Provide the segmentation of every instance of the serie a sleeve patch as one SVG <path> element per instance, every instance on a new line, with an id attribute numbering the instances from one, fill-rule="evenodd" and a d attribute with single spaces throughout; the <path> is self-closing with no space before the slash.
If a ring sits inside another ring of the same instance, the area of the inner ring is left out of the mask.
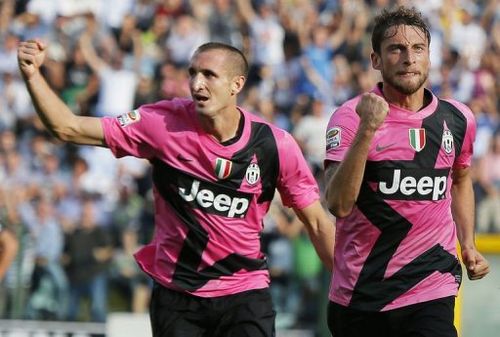
<path id="1" fill-rule="evenodd" d="M 135 110 L 125 113 L 121 115 L 117 116 L 117 119 L 120 124 L 121 127 L 125 127 L 129 125 L 139 121 L 141 118 L 140 114 L 139 109 L 135 109 Z"/>
<path id="2" fill-rule="evenodd" d="M 328 129 L 326 133 L 326 151 L 336 148 L 340 146 L 341 140 L 341 129 L 338 127 L 335 127 Z"/>

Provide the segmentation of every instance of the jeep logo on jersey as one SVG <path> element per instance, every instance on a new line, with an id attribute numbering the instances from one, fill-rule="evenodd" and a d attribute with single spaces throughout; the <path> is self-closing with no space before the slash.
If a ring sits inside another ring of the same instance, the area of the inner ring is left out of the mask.
<path id="1" fill-rule="evenodd" d="M 419 152 L 425 147 L 426 143 L 426 134 L 425 129 L 421 128 L 412 128 L 410 129 L 409 130 L 409 141 L 411 146 L 415 151 Z"/>
<path id="2" fill-rule="evenodd" d="M 247 193 L 232 190 L 206 182 L 201 182 L 197 180 L 193 180 L 191 186 L 187 189 L 183 187 L 179 187 L 179 193 L 182 198 L 196 208 L 201 209 L 207 213 L 214 214 L 231 218 L 244 218 L 248 210 L 252 195 Z"/>
<path id="3" fill-rule="evenodd" d="M 257 183 L 259 181 L 260 175 L 260 167 L 255 163 L 251 163 L 247 168 L 245 176 L 246 180 L 249 185 L 253 185 Z"/>
<path id="4" fill-rule="evenodd" d="M 447 187 L 447 180 L 449 169 L 396 169 L 394 170 L 386 170 L 382 173 L 378 188 L 379 193 L 386 199 L 395 200 L 430 200 L 437 201 L 445 198 Z"/>
<path id="5" fill-rule="evenodd" d="M 442 146 L 444 150 L 447 154 L 450 154 L 452 152 L 453 148 L 453 136 L 450 130 L 445 130 L 443 131 L 442 140 Z"/>

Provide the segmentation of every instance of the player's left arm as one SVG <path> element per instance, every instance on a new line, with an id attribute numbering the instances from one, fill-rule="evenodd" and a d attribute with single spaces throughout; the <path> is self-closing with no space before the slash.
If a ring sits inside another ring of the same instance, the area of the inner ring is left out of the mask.
<path id="1" fill-rule="evenodd" d="M 310 239 L 313 244 L 318 255 L 327 269 L 331 272 L 333 265 L 333 257 L 335 237 L 335 226 L 334 222 L 326 212 L 318 199 L 310 205 L 300 209 L 296 208 L 294 210 L 298 217 L 304 224 Z"/>
<path id="2" fill-rule="evenodd" d="M 15 259 L 18 249 L 18 242 L 14 234 L 8 230 L 0 228 L 0 280 L 2 280 L 11 263 Z"/>
<path id="3" fill-rule="evenodd" d="M 279 147 L 278 152 L 280 167 L 280 171 L 277 183 L 277 188 L 280 194 L 282 202 L 286 207 L 291 207 L 305 226 L 309 237 L 318 255 L 325 266 L 331 271 L 333 263 L 333 257 L 335 226 L 333 221 L 328 214 L 320 201 L 319 188 L 317 183 L 297 143 L 289 133 L 282 132 L 278 143 Z"/>
<path id="4" fill-rule="evenodd" d="M 487 275 L 489 271 L 489 263 L 477 250 L 474 240 L 474 194 L 472 186 L 472 180 L 469 166 L 464 168 L 454 168 L 452 175 L 453 181 L 451 189 L 452 199 L 451 205 L 453 218 L 456 225 L 458 238 L 461 248 L 462 261 L 466 267 L 469 279 L 474 280 L 480 279 Z"/>

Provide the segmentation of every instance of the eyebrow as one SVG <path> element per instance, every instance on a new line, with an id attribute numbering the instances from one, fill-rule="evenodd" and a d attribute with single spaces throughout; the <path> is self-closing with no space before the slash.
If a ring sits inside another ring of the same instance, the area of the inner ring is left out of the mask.
<path id="1" fill-rule="evenodd" d="M 388 44 L 386 48 L 388 49 L 401 48 L 410 48 L 424 46 L 424 47 L 428 45 L 427 44 L 423 42 L 419 42 L 419 43 L 410 44 L 396 43 L 392 43 Z"/>
<path id="2" fill-rule="evenodd" d="M 206 68 L 196 68 L 192 66 L 191 66 L 187 69 L 189 74 L 197 73 L 200 72 L 204 74 L 205 75 L 210 75 L 217 76 L 217 73 L 210 69 Z"/>

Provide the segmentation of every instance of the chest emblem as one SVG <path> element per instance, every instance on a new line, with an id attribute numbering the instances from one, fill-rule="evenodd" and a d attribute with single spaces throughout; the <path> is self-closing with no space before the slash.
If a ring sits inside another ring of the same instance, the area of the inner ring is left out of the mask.
<path id="1" fill-rule="evenodd" d="M 409 139 L 410 145 L 415 151 L 419 152 L 425 147 L 426 143 L 426 133 L 424 128 L 413 128 L 409 129 Z"/>
<path id="2" fill-rule="evenodd" d="M 249 185 L 254 185 L 259 181 L 260 177 L 260 167 L 255 163 L 251 163 L 247 168 L 246 172 L 245 177 L 246 180 Z"/>
<path id="3" fill-rule="evenodd" d="M 442 147 L 447 154 L 450 154 L 453 150 L 453 144 L 454 144 L 453 140 L 453 136 L 450 130 L 445 130 L 443 131 L 442 140 Z"/>
<path id="4" fill-rule="evenodd" d="M 215 173 L 218 178 L 222 180 L 222 179 L 226 179 L 231 173 L 232 166 L 232 162 L 228 160 L 221 158 L 217 158 L 215 164 Z"/>

